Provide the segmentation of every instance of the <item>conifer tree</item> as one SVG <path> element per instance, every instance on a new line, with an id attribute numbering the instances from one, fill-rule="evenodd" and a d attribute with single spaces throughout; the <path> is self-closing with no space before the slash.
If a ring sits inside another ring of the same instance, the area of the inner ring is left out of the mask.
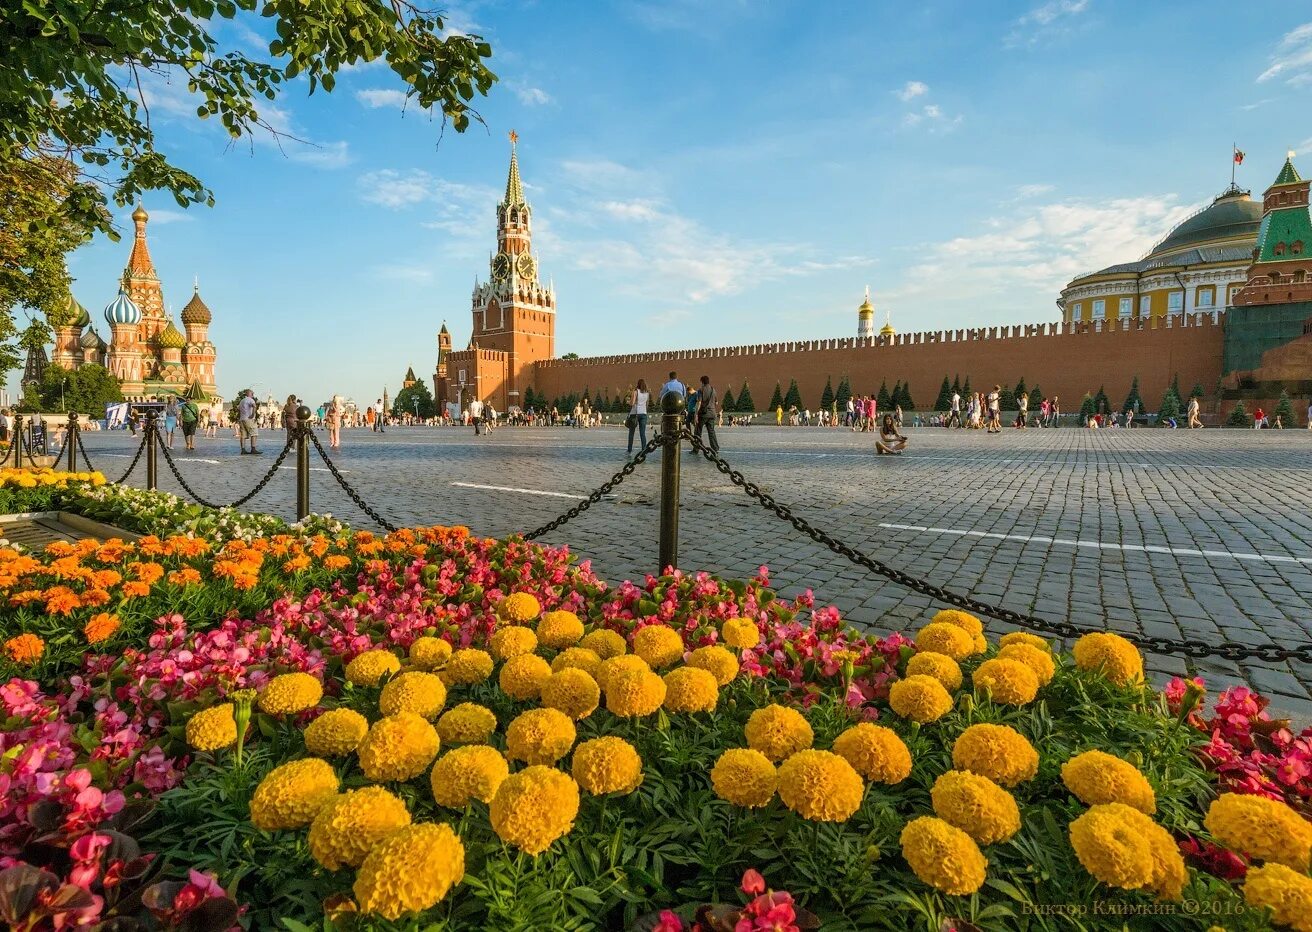
<path id="1" fill-rule="evenodd" d="M 902 404 L 902 384 L 900 380 L 896 380 L 894 389 L 890 394 L 890 406 L 898 406 Z"/>
<path id="2" fill-rule="evenodd" d="M 1288 391 L 1282 389 L 1278 402 L 1272 414 L 1271 422 L 1274 426 L 1275 419 L 1279 418 L 1282 428 L 1290 428 L 1298 426 L 1297 418 Z"/>
<path id="3" fill-rule="evenodd" d="M 1015 395 L 1012 389 L 1007 386 L 1003 386 L 999 393 L 999 411 L 1005 411 L 1014 410 L 1018 408 Z"/>
<path id="4" fill-rule="evenodd" d="M 526 410 L 533 407 L 536 399 L 532 387 L 526 387 L 523 397 L 523 405 Z"/>
<path id="5" fill-rule="evenodd" d="M 1024 377 L 1021 377 L 1018 381 L 1013 391 L 1013 395 L 1014 399 L 1018 400 L 1023 396 L 1028 397 L 1029 394 Z"/>
<path id="6" fill-rule="evenodd" d="M 845 412 L 848 401 L 852 398 L 852 394 L 849 379 L 847 375 L 843 375 L 835 397 L 840 412 Z"/>
<path id="7" fill-rule="evenodd" d="M 745 380 L 741 391 L 738 397 L 736 410 L 740 413 L 755 413 L 755 404 L 752 398 L 748 382 Z"/>
<path id="8" fill-rule="evenodd" d="M 835 401 L 835 394 L 832 385 L 831 377 L 827 377 L 826 384 L 822 393 L 820 405 L 822 410 L 829 410 Z"/>
<path id="9" fill-rule="evenodd" d="M 721 409 L 726 412 L 734 412 L 736 409 L 736 403 L 730 387 L 725 392 L 721 405 Z"/>
<path id="10" fill-rule="evenodd" d="M 961 390 L 962 397 L 969 396 L 972 392 L 971 384 L 969 374 L 966 378 Z"/>
<path id="11" fill-rule="evenodd" d="M 886 384 L 886 379 L 881 384 L 876 400 L 877 406 L 880 411 L 886 410 L 892 406 L 891 397 Z"/>
<path id="12" fill-rule="evenodd" d="M 1181 399 L 1182 397 L 1180 390 L 1178 373 L 1176 373 L 1173 378 L 1171 385 L 1171 390 L 1175 395 L 1177 399 Z"/>
<path id="13" fill-rule="evenodd" d="M 1037 385 L 1030 391 L 1029 400 L 1029 407 L 1031 411 L 1038 411 L 1042 403 L 1043 395 L 1040 387 Z"/>
<path id="14" fill-rule="evenodd" d="M 1175 390 L 1168 388 L 1158 409 L 1157 422 L 1159 426 L 1164 424 L 1168 418 L 1180 419 L 1182 411 L 1181 401 Z"/>
<path id="15" fill-rule="evenodd" d="M 1095 397 L 1095 413 L 1106 413 L 1110 411 L 1110 406 L 1109 399 L 1105 392 L 1104 387 L 1100 385 L 1100 387 Z"/>
<path id="16" fill-rule="evenodd" d="M 934 410 L 941 412 L 950 410 L 951 388 L 949 381 L 946 375 L 945 375 L 937 398 L 934 405 Z"/>
<path id="17" fill-rule="evenodd" d="M 1096 402 L 1094 397 L 1091 393 L 1086 393 L 1082 401 L 1080 412 L 1082 423 L 1087 423 L 1097 412 Z"/>
<path id="18" fill-rule="evenodd" d="M 1252 427 L 1253 423 L 1253 417 L 1247 412 L 1242 400 L 1236 402 L 1235 408 L 1230 413 L 1226 421 L 1227 426 L 1238 427 Z"/>
<path id="19" fill-rule="evenodd" d="M 803 405 L 796 379 L 790 380 L 790 386 L 784 398 L 783 405 L 786 411 L 792 407 L 796 407 L 799 411 L 803 409 Z"/>
<path id="20" fill-rule="evenodd" d="M 1139 377 L 1135 375 L 1132 380 L 1132 384 L 1128 395 L 1121 409 L 1123 413 L 1127 411 L 1135 411 L 1142 410 L 1143 406 L 1143 402 L 1140 393 Z"/>
<path id="21" fill-rule="evenodd" d="M 1200 383 L 1196 383 L 1190 393 L 1190 397 L 1196 397 L 1200 399 L 1200 401 L 1206 396 L 1203 388 Z"/>
<path id="22" fill-rule="evenodd" d="M 915 410 L 915 405 L 910 392 L 909 381 L 902 386 L 902 405 L 905 413 Z"/>
<path id="23" fill-rule="evenodd" d="M 959 375 L 954 375 L 954 378 L 951 387 L 952 392 L 960 394 L 963 393 Z"/>
<path id="24" fill-rule="evenodd" d="M 780 383 L 777 381 L 769 406 L 770 411 L 774 411 L 783 405 L 784 398 L 780 387 Z"/>

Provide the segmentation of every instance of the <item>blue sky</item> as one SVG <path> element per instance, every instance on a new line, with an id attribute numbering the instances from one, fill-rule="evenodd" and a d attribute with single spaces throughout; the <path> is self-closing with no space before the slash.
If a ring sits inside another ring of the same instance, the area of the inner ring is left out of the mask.
<path id="1" fill-rule="evenodd" d="M 717 0 L 555 3 L 490 0 L 448 4 L 453 27 L 487 36 L 500 82 L 479 108 L 488 124 L 458 135 L 401 102 L 403 87 L 384 66 L 354 69 L 327 95 L 293 85 L 265 116 L 312 145 L 262 139 L 231 144 L 216 124 L 199 121 L 183 87 L 156 80 L 148 88 L 160 146 L 213 187 L 218 205 L 181 211 L 165 196 L 149 197 L 151 248 L 169 304 L 180 312 L 196 275 L 212 312 L 223 394 L 253 383 L 260 392 L 320 399 L 335 391 L 365 402 L 397 389 L 408 365 L 426 379 L 434 369 L 436 330 L 447 320 L 458 347 L 469 339 L 469 294 L 495 243 L 495 204 L 504 188 L 510 128 L 517 129 L 542 275 L 554 278 L 558 294 L 557 351 L 590 354 L 853 335 L 864 286 L 900 331 L 1055 320 L 1057 292 L 1075 273 L 1139 256 L 1176 221 L 1218 193 L 1229 180 L 1231 141 L 1248 153 L 1238 180 L 1258 193 L 1274 178 L 1288 148 L 1312 150 L 1312 16 L 1298 4 L 1250 10 L 1232 2 L 1138 3 L 1103 0 L 902 3 Z M 124 210 L 122 243 L 99 239 L 71 256 L 75 293 L 98 324 L 128 255 L 131 224 Z M 259 41 L 248 24 L 226 24 L 219 35 L 249 49 Z"/>

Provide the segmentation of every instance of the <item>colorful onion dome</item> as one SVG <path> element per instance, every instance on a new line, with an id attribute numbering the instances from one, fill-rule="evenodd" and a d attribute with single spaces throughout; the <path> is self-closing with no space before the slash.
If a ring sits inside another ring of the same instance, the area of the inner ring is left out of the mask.
<path id="1" fill-rule="evenodd" d="M 103 348 L 104 344 L 96 331 L 92 328 L 88 328 L 81 336 L 79 340 L 80 346 L 85 349 L 98 349 Z"/>
<path id="2" fill-rule="evenodd" d="M 104 317 L 111 326 L 119 324 L 138 324 L 141 319 L 141 312 L 128 296 L 125 289 L 120 287 L 118 295 L 104 310 Z"/>
<path id="3" fill-rule="evenodd" d="M 178 330 L 171 318 L 162 332 L 160 332 L 158 339 L 159 345 L 163 348 L 173 348 L 180 349 L 186 346 L 186 340 L 182 333 Z"/>
<path id="4" fill-rule="evenodd" d="M 70 292 L 67 304 L 68 315 L 71 321 L 70 326 L 77 328 L 86 328 L 90 323 L 90 317 L 85 307 L 79 303 Z"/>
<path id="5" fill-rule="evenodd" d="M 184 307 L 181 313 L 181 318 L 184 324 L 209 324 L 213 318 L 207 306 L 200 297 L 197 286 L 192 297 Z"/>

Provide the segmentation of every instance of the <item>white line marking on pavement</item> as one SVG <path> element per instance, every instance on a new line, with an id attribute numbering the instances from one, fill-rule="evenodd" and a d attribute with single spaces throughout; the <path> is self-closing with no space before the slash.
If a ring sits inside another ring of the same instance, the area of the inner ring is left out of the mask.
<path id="1" fill-rule="evenodd" d="M 289 470 L 294 471 L 298 468 L 294 466 L 281 465 L 278 470 Z M 331 471 L 324 467 L 307 467 L 312 471 L 318 471 L 327 472 Z M 347 474 L 351 471 L 339 469 L 338 471 L 343 474 Z"/>
<path id="2" fill-rule="evenodd" d="M 1283 555 L 1252 553 L 1239 553 L 1221 550 L 1207 550 L 1149 545 L 1120 544 L 1065 538 L 1055 538 L 1036 535 L 1010 534 L 881 522 L 880 528 L 935 534 L 1062 545 L 1093 549 L 1159 553 L 1180 556 L 1192 556 L 1213 557 L 1265 562 L 1312 564 L 1312 557 L 1295 557 Z"/>
<path id="3" fill-rule="evenodd" d="M 478 484 L 457 481 L 450 484 L 457 487 L 481 490 L 497 491 L 574 499 L 579 499 L 586 496 L 573 494 L 513 487 L 507 487 Z"/>

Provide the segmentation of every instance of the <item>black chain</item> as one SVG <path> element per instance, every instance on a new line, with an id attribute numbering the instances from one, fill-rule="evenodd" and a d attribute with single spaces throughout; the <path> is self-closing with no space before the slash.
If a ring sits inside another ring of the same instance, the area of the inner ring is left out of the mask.
<path id="1" fill-rule="evenodd" d="M 170 449 L 156 432 L 156 439 L 164 455 L 165 461 L 181 487 L 197 502 L 203 506 L 216 509 L 223 508 L 237 508 L 246 503 L 266 487 L 278 470 L 294 445 L 294 441 L 289 439 L 268 470 L 252 490 L 229 505 L 225 506 L 210 502 L 203 498 L 186 482 L 172 457 Z"/>
<path id="2" fill-rule="evenodd" d="M 0 457 L 0 467 L 4 467 L 13 455 L 16 448 L 17 440 L 12 440 L 3 457 Z"/>
<path id="3" fill-rule="evenodd" d="M 81 437 L 82 432 L 80 428 L 73 431 L 78 451 L 82 458 L 86 471 L 94 471 L 94 468 L 87 453 Z"/>
<path id="4" fill-rule="evenodd" d="M 946 589 L 897 569 L 854 549 L 816 528 L 748 480 L 685 428 L 682 437 L 691 441 L 692 447 L 754 500 L 799 531 L 837 554 L 898 584 L 941 602 L 1016 625 L 1067 639 L 1074 639 L 1089 633 L 1101 633 L 1100 629 L 1045 619 L 992 605 Z M 1196 659 L 1216 657 L 1232 660 L 1256 659 L 1272 663 L 1291 660 L 1312 664 L 1312 643 L 1290 648 L 1275 644 L 1249 645 L 1231 641 L 1210 645 L 1195 641 L 1180 641 L 1160 636 L 1124 634 L 1126 638 L 1145 651 L 1161 654 L 1177 654 Z"/>
<path id="5" fill-rule="evenodd" d="M 660 433 L 656 433 L 634 458 L 627 463 L 606 482 L 570 509 L 550 522 L 524 535 L 524 540 L 535 540 L 545 534 L 557 529 L 589 509 L 592 505 L 597 503 L 630 476 L 647 457 L 664 443 L 664 438 Z"/>
<path id="6" fill-rule="evenodd" d="M 371 519 L 380 526 L 390 532 L 394 532 L 398 530 L 397 526 L 388 521 L 366 503 L 362 497 L 353 489 L 328 456 L 312 429 L 307 426 L 303 429 L 332 475 L 351 500 Z"/>

